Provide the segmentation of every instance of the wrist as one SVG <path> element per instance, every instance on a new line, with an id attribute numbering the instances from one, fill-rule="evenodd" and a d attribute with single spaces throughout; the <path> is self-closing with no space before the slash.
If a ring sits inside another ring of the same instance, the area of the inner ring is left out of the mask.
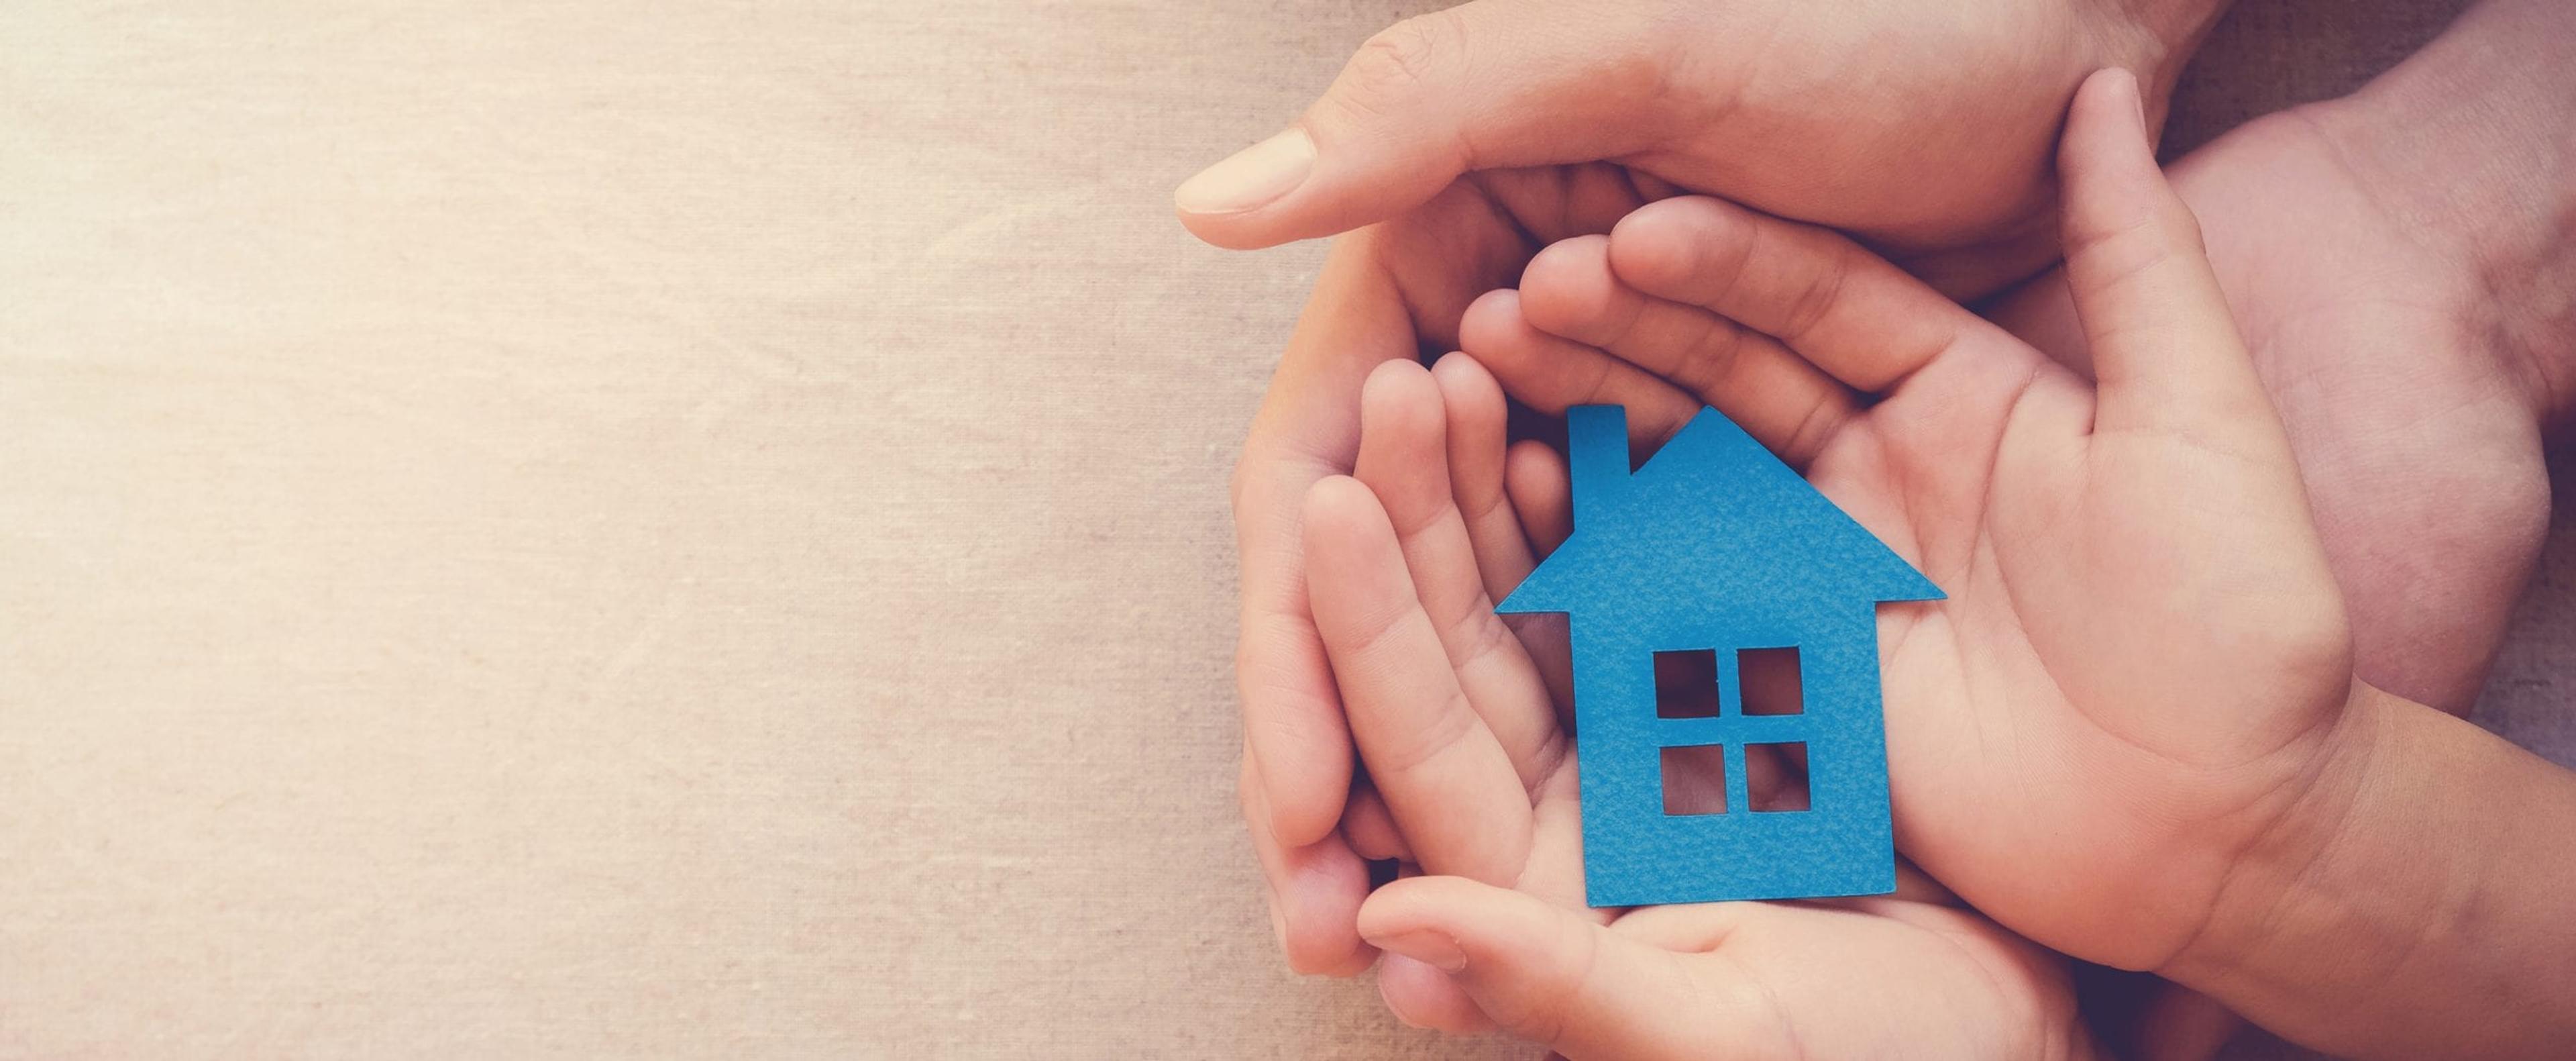
<path id="1" fill-rule="evenodd" d="M 2576 869 L 2576 842 L 2563 823 L 2576 819 L 2576 778 L 2468 723 L 2356 682 L 2312 784 L 2264 837 L 2245 852 L 2216 898 L 2205 930 L 2161 972 L 2209 995 L 2286 1038 L 2337 1054 L 2360 1057 L 2523 1056 L 2576 1035 L 2576 926 L 2564 915 L 2564 882 Z"/>
<path id="2" fill-rule="evenodd" d="M 2259 975 L 2264 959 L 2299 941 L 2286 918 L 2333 905 L 2321 902 L 2314 874 L 2350 859 L 2349 839 L 2374 786 L 2386 784 L 2384 758 L 2391 751 L 2393 718 L 2384 693 L 2356 680 L 2319 756 L 2320 767 L 2272 825 L 2234 859 L 2199 933 L 2157 973 L 2205 991 Z"/>
<path id="3" fill-rule="evenodd" d="M 2576 407 L 2576 252 L 2567 238 L 2576 225 L 2576 7 L 2561 0 L 2489 0 L 2464 15 L 2437 40 L 2351 96 L 2307 109 L 2342 164 L 2414 241 L 2459 270 L 2462 326 L 2472 345 L 2493 350 L 2502 370 L 2522 385 L 2545 428 L 2564 429 Z"/>

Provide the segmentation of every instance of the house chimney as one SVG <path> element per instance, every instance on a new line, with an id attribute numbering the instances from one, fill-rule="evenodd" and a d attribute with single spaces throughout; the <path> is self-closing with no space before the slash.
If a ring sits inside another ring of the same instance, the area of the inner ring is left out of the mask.
<path id="1" fill-rule="evenodd" d="M 1579 530 L 1624 488 L 1631 472 L 1624 409 L 1615 405 L 1589 405 L 1569 408 L 1566 415 L 1574 526 Z"/>

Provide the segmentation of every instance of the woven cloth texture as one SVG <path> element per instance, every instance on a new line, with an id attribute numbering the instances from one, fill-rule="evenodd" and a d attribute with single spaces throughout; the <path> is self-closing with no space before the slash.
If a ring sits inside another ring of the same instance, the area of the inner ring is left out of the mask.
<path id="1" fill-rule="evenodd" d="M 1369 983 L 1297 980 L 1278 961 L 1235 801 L 1234 566 L 1226 481 L 1244 429 L 1321 259 L 1317 244 L 1244 255 L 1200 247 L 1169 216 L 1172 185 L 1292 116 L 1368 33 L 1425 5 L 1373 2 L 535 3 L 78 3 L 15 4 L 0 27 L 0 597 L 0 1058 L 1523 1057 L 1508 1043 L 1444 1043 L 1385 1017 Z M 2438 31 L 2458 3 L 2245 0 L 2182 89 L 2171 146 L 2188 147 L 2251 115 L 2348 90 Z M 2562 520 L 2480 718 L 2566 762 L 2576 636 L 2576 533 Z"/>

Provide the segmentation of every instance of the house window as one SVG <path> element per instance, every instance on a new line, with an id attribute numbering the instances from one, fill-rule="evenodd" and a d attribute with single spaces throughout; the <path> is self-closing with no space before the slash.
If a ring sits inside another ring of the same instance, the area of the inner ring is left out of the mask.
<path id="1" fill-rule="evenodd" d="M 1810 808 L 1805 769 L 1807 758 L 1805 741 L 1747 744 L 1747 768 L 1750 811 L 1758 812 L 1806 811 Z"/>
<path id="2" fill-rule="evenodd" d="M 1798 648 L 1792 647 L 1743 649 L 1736 652 L 1743 714 L 1748 715 L 1792 715 L 1804 713 Z"/>
<path id="3" fill-rule="evenodd" d="M 1717 652 L 1713 649 L 1654 652 L 1653 659 L 1658 717 L 1672 719 L 1719 717 L 1722 699 L 1717 668 Z"/>
<path id="4" fill-rule="evenodd" d="M 1722 814 L 1728 810 L 1724 745 L 1696 745 L 1692 746 L 1668 746 L 1661 748 L 1661 780 L 1665 815 Z"/>
<path id="5" fill-rule="evenodd" d="M 1783 812 L 1811 810 L 1807 778 L 1806 722 L 1804 709 L 1800 654 L 1796 647 L 1762 647 L 1723 653 L 1714 649 L 1678 650 L 1652 653 L 1658 719 L 1670 721 L 1660 759 L 1660 780 L 1666 815 L 1722 814 L 1734 811 Z"/>

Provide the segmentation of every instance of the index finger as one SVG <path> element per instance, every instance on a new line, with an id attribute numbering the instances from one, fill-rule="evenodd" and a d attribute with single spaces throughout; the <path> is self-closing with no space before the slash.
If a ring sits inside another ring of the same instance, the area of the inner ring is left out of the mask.
<path id="1" fill-rule="evenodd" d="M 1316 620 L 1349 708 L 1350 722 L 1375 784 L 1426 870 L 1507 885 L 1516 881 L 1529 853 L 1532 821 L 1529 795 L 1510 757 L 1474 708 L 1414 587 L 1394 528 L 1374 494 L 1356 479 L 1334 478 L 1318 483 L 1304 510 Z"/>

